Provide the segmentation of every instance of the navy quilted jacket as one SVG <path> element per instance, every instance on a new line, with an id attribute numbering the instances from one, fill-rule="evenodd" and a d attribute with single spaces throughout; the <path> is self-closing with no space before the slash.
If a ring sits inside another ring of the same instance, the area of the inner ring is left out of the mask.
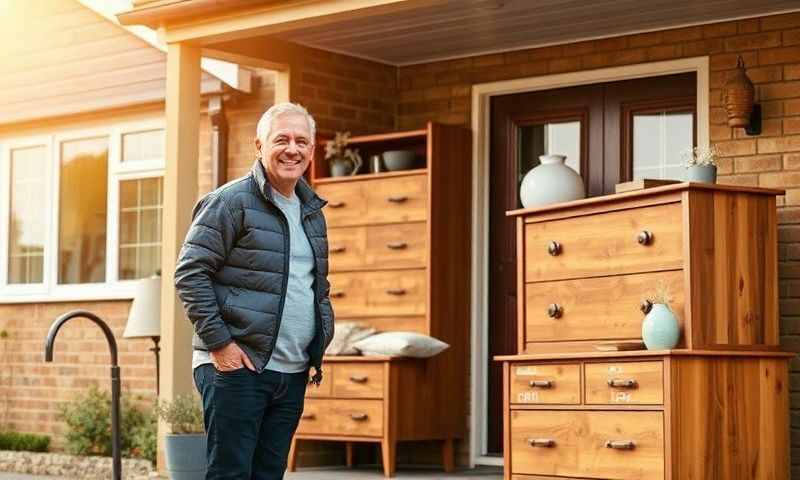
<path id="1" fill-rule="evenodd" d="M 261 162 L 257 160 L 248 175 L 225 185 L 205 196 L 194 209 L 193 220 L 178 258 L 175 274 L 175 286 L 195 331 L 193 342 L 195 348 L 215 350 L 235 340 L 248 356 L 259 371 L 263 371 L 270 358 L 278 336 L 287 287 L 290 249 L 289 228 L 285 216 L 273 202 L 272 191 Z M 314 293 L 316 306 L 316 333 L 309 347 L 310 363 L 318 370 L 313 381 L 320 382 L 322 354 L 334 335 L 334 315 L 329 298 L 327 226 L 321 209 L 327 203 L 315 194 L 305 180 L 301 178 L 295 190 L 302 204 L 302 225 L 310 242 L 315 259 Z"/>

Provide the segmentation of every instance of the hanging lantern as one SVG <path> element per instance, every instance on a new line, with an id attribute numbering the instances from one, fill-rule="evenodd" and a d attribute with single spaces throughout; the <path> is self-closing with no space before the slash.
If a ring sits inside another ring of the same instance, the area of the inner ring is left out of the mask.
<path id="1" fill-rule="evenodd" d="M 744 62 L 740 55 L 737 61 L 737 68 L 735 72 L 728 80 L 725 86 L 725 95 L 724 102 L 728 117 L 728 125 L 731 127 L 748 127 L 750 123 L 750 119 L 754 104 L 755 90 L 753 84 L 746 74 Z"/>

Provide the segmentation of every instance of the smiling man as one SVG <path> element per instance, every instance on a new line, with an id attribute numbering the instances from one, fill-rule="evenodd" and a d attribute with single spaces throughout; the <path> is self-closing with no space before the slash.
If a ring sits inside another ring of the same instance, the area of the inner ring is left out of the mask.
<path id="1" fill-rule="evenodd" d="M 175 275 L 177 290 L 195 330 L 193 364 L 195 383 L 203 399 L 204 417 L 208 438 L 208 479 L 282 480 L 291 440 L 300 418 L 311 366 L 315 370 L 311 382 L 318 384 L 322 381 L 321 358 L 333 335 L 334 317 L 329 298 L 326 226 L 321 209 L 325 205 L 302 177 L 314 155 L 315 121 L 302 106 L 284 102 L 268 109 L 258 123 L 255 144 L 257 158 L 249 174 L 206 195 L 195 208 L 193 221 L 178 259 Z"/>

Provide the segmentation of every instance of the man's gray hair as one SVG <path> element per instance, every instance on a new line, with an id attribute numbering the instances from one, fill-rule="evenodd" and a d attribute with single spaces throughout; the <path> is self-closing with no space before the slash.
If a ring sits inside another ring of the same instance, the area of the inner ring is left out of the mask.
<path id="1" fill-rule="evenodd" d="M 315 143 L 316 126 L 315 121 L 305 108 L 301 105 L 289 102 L 285 102 L 276 104 L 269 108 L 261 117 L 257 125 L 257 137 L 264 143 L 271 132 L 274 119 L 285 114 L 295 114 L 304 116 L 308 124 L 311 138 L 310 137 L 311 144 Z"/>

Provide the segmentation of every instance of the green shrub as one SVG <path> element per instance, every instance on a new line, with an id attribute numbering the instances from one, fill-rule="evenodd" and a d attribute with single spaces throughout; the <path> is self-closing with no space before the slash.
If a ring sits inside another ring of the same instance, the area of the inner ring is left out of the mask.
<path id="1" fill-rule="evenodd" d="M 92 386 L 86 393 L 81 395 L 74 400 L 61 406 L 60 411 L 60 418 L 67 424 L 68 430 L 66 435 L 67 449 L 70 453 L 78 455 L 95 455 L 108 456 L 112 454 L 111 439 L 111 396 L 109 392 L 101 390 Z M 154 462 L 155 456 L 156 422 L 153 414 L 135 406 L 126 398 L 121 399 L 121 422 L 120 426 L 122 455 L 126 457 L 146 458 Z"/>
<path id="2" fill-rule="evenodd" d="M 157 409 L 158 417 L 171 426 L 171 432 L 176 434 L 197 433 L 204 433 L 203 412 L 198 399 L 192 395 L 186 395 L 184 396 L 177 396 L 173 402 L 163 401 L 158 404 Z"/>
<path id="3" fill-rule="evenodd" d="M 10 432 L 0 432 L 0 450 L 28 451 L 35 452 L 44 452 L 48 451 L 50 440 L 49 436 L 26 433 Z"/>

